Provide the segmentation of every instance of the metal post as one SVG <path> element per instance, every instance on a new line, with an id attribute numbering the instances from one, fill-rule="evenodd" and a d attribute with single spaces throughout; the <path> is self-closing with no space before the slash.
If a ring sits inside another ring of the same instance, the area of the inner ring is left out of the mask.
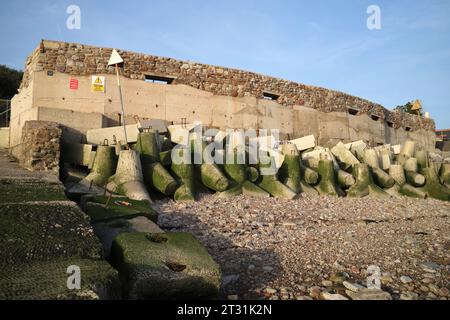
<path id="1" fill-rule="evenodd" d="M 120 81 L 118 64 L 115 64 L 116 73 L 117 79 L 117 83 L 118 85 L 120 98 L 122 115 L 122 122 L 125 136 L 125 140 L 127 146 L 128 144 L 127 134 L 126 130 L 125 117 L 124 108 L 123 99 Z"/>

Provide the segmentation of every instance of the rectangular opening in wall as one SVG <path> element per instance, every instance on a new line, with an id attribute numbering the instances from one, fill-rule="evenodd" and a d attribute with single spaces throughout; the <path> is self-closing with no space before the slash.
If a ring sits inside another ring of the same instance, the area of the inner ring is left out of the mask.
<path id="1" fill-rule="evenodd" d="M 394 124 L 393 122 L 389 121 L 387 121 L 387 125 L 392 128 L 393 128 Z"/>
<path id="2" fill-rule="evenodd" d="M 379 116 L 372 114 L 371 117 L 371 119 L 375 121 L 379 121 L 380 120 L 380 116 Z"/>
<path id="3" fill-rule="evenodd" d="M 358 109 L 349 107 L 348 109 L 348 113 L 351 115 L 355 116 L 358 115 L 359 111 Z"/>
<path id="4" fill-rule="evenodd" d="M 263 92 L 263 98 L 267 100 L 277 101 L 279 99 L 280 95 L 273 93 L 267 92 Z"/>
<path id="5" fill-rule="evenodd" d="M 150 75 L 145 75 L 145 82 L 152 83 L 163 84 L 168 85 L 172 83 L 174 79 L 174 78 L 160 76 Z"/>
<path id="6" fill-rule="evenodd" d="M 411 127 L 405 127 L 405 129 L 407 132 L 411 131 Z"/>

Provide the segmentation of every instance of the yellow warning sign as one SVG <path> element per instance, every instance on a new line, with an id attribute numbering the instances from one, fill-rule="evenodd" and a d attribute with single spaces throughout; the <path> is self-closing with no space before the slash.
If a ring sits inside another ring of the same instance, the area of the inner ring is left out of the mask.
<path id="1" fill-rule="evenodd" d="M 105 77 L 103 76 L 92 76 L 92 81 L 91 88 L 92 92 L 105 92 Z"/>

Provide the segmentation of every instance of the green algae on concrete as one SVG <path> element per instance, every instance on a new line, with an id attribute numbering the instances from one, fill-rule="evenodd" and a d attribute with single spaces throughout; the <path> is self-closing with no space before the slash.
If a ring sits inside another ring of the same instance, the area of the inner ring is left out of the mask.
<path id="1" fill-rule="evenodd" d="M 319 162 L 318 173 L 320 177 L 320 181 L 316 188 L 319 193 L 325 195 L 334 196 L 338 196 L 338 192 L 336 189 L 336 182 L 334 169 L 332 160 L 320 160 Z"/>
<path id="2" fill-rule="evenodd" d="M 172 196 L 175 192 L 179 186 L 177 182 L 170 174 L 160 162 L 154 162 L 156 163 L 143 164 L 142 167 L 143 171 L 144 181 L 147 186 L 150 186 L 154 189 L 167 196 Z"/>
<path id="3" fill-rule="evenodd" d="M 59 183 L 40 182 L 36 180 L 12 179 L 0 179 L 0 203 L 13 203 L 27 201 L 63 201 L 67 200 L 63 185 Z"/>
<path id="4" fill-rule="evenodd" d="M 200 165 L 200 174 L 203 185 L 210 189 L 218 192 L 222 192 L 227 190 L 229 186 L 229 182 L 226 176 L 225 176 L 217 165 L 213 163 L 211 164 L 203 163 L 205 164 Z"/>
<path id="5" fill-rule="evenodd" d="M 179 186 L 174 195 L 174 200 L 177 201 L 194 201 L 196 200 L 194 190 L 194 188 L 189 186 L 189 185 L 183 183 L 183 184 Z"/>
<path id="6" fill-rule="evenodd" d="M 145 200 L 140 201 L 138 200 L 134 200 L 124 197 L 111 197 L 111 199 L 107 196 L 85 196 L 84 203 L 85 201 L 84 210 L 91 219 L 92 223 L 117 219 L 131 219 L 139 216 L 143 216 L 156 223 L 158 218 L 158 213 L 153 209 L 151 207 L 149 202 Z M 128 207 L 125 203 L 131 204 Z"/>
<path id="7" fill-rule="evenodd" d="M 153 131 L 139 133 L 137 141 L 134 149 L 140 153 L 142 163 L 159 162 L 160 158 L 159 157 L 159 152 L 157 139 L 159 138 L 157 132 Z"/>
<path id="8" fill-rule="evenodd" d="M 49 261 L 35 261 L 18 264 L 1 265 L 0 272 L 0 300 L 95 300 L 100 299 L 104 300 L 121 298 L 121 286 L 117 271 L 112 268 L 106 261 L 90 259 L 82 259 L 78 257 L 66 257 L 68 258 L 56 259 Z M 81 289 L 69 290 L 67 286 L 67 282 L 68 278 L 71 274 L 67 272 L 69 266 L 79 266 L 81 273 Z"/>
<path id="9" fill-rule="evenodd" d="M 372 167 L 371 169 L 373 177 L 375 183 L 382 188 L 390 188 L 394 186 L 395 182 L 394 178 L 392 177 L 387 173 L 383 170 L 379 168 L 376 168 Z"/>
<path id="10" fill-rule="evenodd" d="M 302 162 L 303 161 L 299 160 L 299 165 L 301 170 L 301 174 L 303 178 L 303 179 L 307 184 L 312 186 L 317 185 L 317 184 L 319 181 L 319 176 L 317 172 L 310 168 L 305 166 Z"/>
<path id="11" fill-rule="evenodd" d="M 275 173 L 268 175 L 261 175 L 259 183 L 257 185 L 262 189 L 270 194 L 271 196 L 290 200 L 297 198 L 298 195 L 295 192 L 278 180 L 277 173 L 273 172 Z M 260 164 L 260 169 L 264 168 L 271 169 L 271 164 L 275 163 L 275 159 L 272 158 L 269 164 Z"/>
<path id="12" fill-rule="evenodd" d="M 268 198 L 271 195 L 256 185 L 249 181 L 245 181 L 242 185 L 242 193 L 247 196 L 259 198 L 258 197 L 264 198 Z"/>
<path id="13" fill-rule="evenodd" d="M 425 178 L 423 175 L 413 171 L 406 171 L 405 173 L 406 181 L 410 184 L 415 187 L 423 187 L 425 184 Z"/>
<path id="14" fill-rule="evenodd" d="M 409 184 L 406 183 L 400 187 L 399 192 L 402 195 L 414 198 L 422 199 L 426 199 L 428 195 L 420 189 L 413 186 Z"/>
<path id="15" fill-rule="evenodd" d="M 162 165 L 166 167 L 170 167 L 172 163 L 171 152 L 171 150 L 167 151 L 160 152 L 159 157 L 160 155 L 160 159 L 159 159 Z"/>
<path id="16" fill-rule="evenodd" d="M 280 181 L 291 189 L 296 193 L 299 193 L 301 190 L 300 184 L 301 178 L 301 173 L 299 161 L 300 157 L 297 155 L 285 154 L 284 162 L 283 163 L 279 170 L 278 175 Z"/>
<path id="17" fill-rule="evenodd" d="M 427 193 L 429 197 L 431 197 L 439 200 L 448 201 L 450 200 L 450 189 L 445 186 L 441 184 L 440 180 L 437 174 L 436 164 L 431 162 L 429 167 L 421 169 L 421 174 L 425 177 L 426 181 L 425 186 L 421 190 Z"/>
<path id="18" fill-rule="evenodd" d="M 360 198 L 367 196 L 380 197 L 387 197 L 391 196 L 382 189 L 375 184 L 372 177 L 371 168 L 366 164 L 358 164 L 353 166 L 353 175 L 356 179 L 356 183 L 346 192 L 349 197 Z"/>
<path id="19" fill-rule="evenodd" d="M 440 178 L 442 183 L 449 188 L 450 186 L 450 164 L 448 163 L 443 163 L 440 170 Z"/>
<path id="20" fill-rule="evenodd" d="M 84 180 L 90 181 L 94 184 L 98 186 L 103 187 L 111 176 L 115 173 L 117 165 L 117 158 L 114 147 L 104 146 L 98 146 L 95 157 L 93 167 L 89 175 Z"/>
<path id="21" fill-rule="evenodd" d="M 28 261 L 41 260 L 51 261 L 56 258 L 76 256 L 82 258 L 99 259 L 102 255 L 102 248 L 90 225 L 89 217 L 80 210 L 73 202 L 67 201 L 63 202 L 41 202 L 21 203 L 0 205 L 0 251 L 1 263 L 19 265 Z"/>
<path id="22" fill-rule="evenodd" d="M 247 171 L 248 179 L 249 181 L 254 183 L 257 182 L 260 177 L 260 174 L 257 168 L 252 166 L 249 166 L 247 169 L 248 173 Z"/>
<path id="23" fill-rule="evenodd" d="M 168 233 L 155 235 L 146 233 L 124 233 L 117 236 L 114 240 L 111 251 L 111 260 L 118 271 L 123 283 L 125 299 L 140 299 L 163 300 L 186 299 L 192 300 L 199 299 L 213 299 L 217 297 L 221 281 L 221 275 L 219 267 L 206 250 L 190 233 Z"/>

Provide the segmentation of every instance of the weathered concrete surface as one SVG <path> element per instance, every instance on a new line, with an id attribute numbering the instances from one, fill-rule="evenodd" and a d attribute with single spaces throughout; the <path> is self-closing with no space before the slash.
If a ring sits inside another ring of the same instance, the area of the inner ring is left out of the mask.
<path id="1" fill-rule="evenodd" d="M 0 128 L 0 148 L 4 149 L 9 148 L 9 135 L 10 137 L 9 131 L 10 131 L 9 127 L 4 127 L 6 128 Z"/>
<path id="2" fill-rule="evenodd" d="M 373 145 L 380 143 L 400 143 L 407 139 L 413 139 L 430 151 L 435 146 L 434 122 L 429 119 L 418 120 L 417 116 L 388 111 L 378 104 L 339 92 L 295 83 L 239 70 L 204 65 L 126 52 L 122 52 L 125 62 L 121 80 L 126 100 L 126 123 L 135 124 L 135 115 L 142 119 L 159 119 L 180 124 L 182 117 L 189 123 L 199 120 L 206 126 L 224 129 L 229 128 L 279 129 L 283 138 L 293 139 L 314 134 L 321 145 L 333 139 L 348 142 L 361 139 Z M 83 45 L 43 41 L 42 45 L 29 58 L 22 84 L 21 92 L 12 100 L 11 147 L 20 142 L 21 128 L 25 120 L 45 119 L 59 122 L 69 120 L 62 125 L 72 128 L 73 134 L 66 135 L 74 142 L 80 143 L 78 135 L 90 129 L 119 125 L 120 101 L 117 90 L 113 90 L 116 82 L 113 68 L 107 67 L 107 57 L 112 49 L 98 48 Z M 91 75 L 102 75 L 106 77 L 106 92 L 91 92 Z M 168 76 L 175 79 L 170 85 L 144 82 L 146 75 Z M 278 101 L 269 101 L 262 98 L 265 90 L 280 93 Z M 70 90 L 68 84 L 72 77 L 80 82 L 77 90 Z M 348 113 L 348 107 L 357 108 L 359 113 L 355 116 Z M 53 71 L 53 76 L 48 76 L 46 70 Z M 64 116 L 60 117 L 61 112 L 54 110 L 64 110 Z"/>
<path id="3" fill-rule="evenodd" d="M 102 259 L 102 248 L 89 223 L 89 219 L 76 205 L 65 198 L 62 185 L 53 174 L 42 172 L 32 172 L 22 169 L 4 150 L 0 152 L 0 185 L 2 197 L 0 199 L 0 266 L 0 299 L 109 299 L 120 298 L 120 284 L 117 273 L 111 266 Z M 73 265 L 79 266 L 82 271 L 82 280 L 81 290 L 67 290 L 67 268 Z M 25 188 L 31 192 L 24 192 Z"/>

